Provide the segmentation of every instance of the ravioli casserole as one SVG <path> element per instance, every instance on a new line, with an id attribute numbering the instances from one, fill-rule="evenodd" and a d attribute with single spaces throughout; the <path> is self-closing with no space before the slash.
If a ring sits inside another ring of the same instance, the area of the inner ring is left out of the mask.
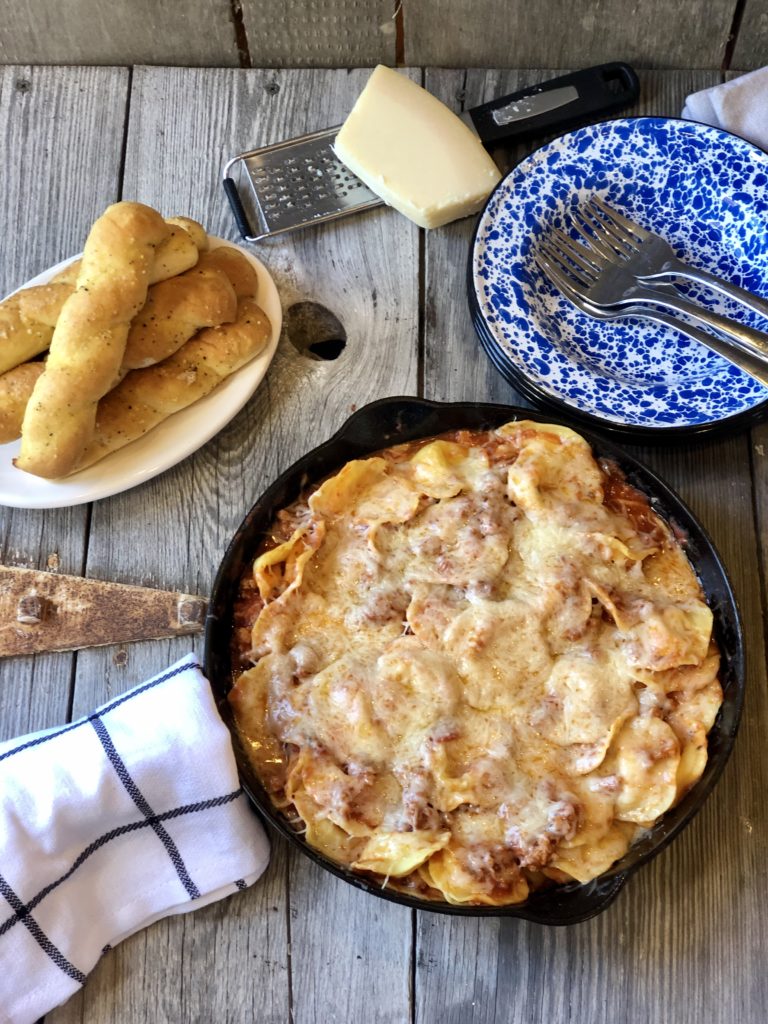
<path id="1" fill-rule="evenodd" d="M 605 871 L 699 779 L 707 760 L 707 736 L 722 700 L 710 611 L 679 540 L 612 463 L 597 463 L 588 444 L 570 429 L 520 420 L 489 431 L 462 431 L 389 449 L 347 465 L 277 516 L 271 537 L 243 578 L 236 610 L 235 649 L 242 668 L 230 695 L 241 744 L 275 806 L 312 847 L 337 864 L 420 898 L 472 905 L 517 904 L 545 885 L 590 881 Z"/>

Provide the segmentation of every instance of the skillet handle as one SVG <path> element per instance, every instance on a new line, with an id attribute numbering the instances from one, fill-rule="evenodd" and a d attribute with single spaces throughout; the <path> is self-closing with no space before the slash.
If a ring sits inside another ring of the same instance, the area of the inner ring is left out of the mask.
<path id="1" fill-rule="evenodd" d="M 522 140 L 551 133 L 561 132 L 583 123 L 598 120 L 621 110 L 635 101 L 639 94 L 639 82 L 633 67 L 621 62 L 612 62 L 596 66 L 562 76 L 470 109 L 464 116 L 464 120 L 471 124 L 483 143 L 488 145 Z"/>
<path id="2" fill-rule="evenodd" d="M 536 922 L 561 926 L 576 924 L 589 920 L 606 910 L 618 896 L 629 877 L 629 873 L 620 873 L 608 878 L 599 878 L 591 882 L 560 892 L 556 889 L 546 891 L 542 896 L 542 907 L 536 910 L 530 909 L 520 915 Z"/>

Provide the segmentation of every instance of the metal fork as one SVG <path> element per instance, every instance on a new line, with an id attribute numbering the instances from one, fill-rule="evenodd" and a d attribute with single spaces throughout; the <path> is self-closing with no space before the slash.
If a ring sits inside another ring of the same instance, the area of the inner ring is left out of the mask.
<path id="1" fill-rule="evenodd" d="M 608 308 L 594 305 L 574 286 L 572 282 L 546 254 L 548 247 L 544 244 L 541 251 L 534 258 L 545 275 L 578 309 L 597 319 L 610 320 L 633 315 L 671 327 L 719 354 L 759 381 L 763 386 L 768 387 L 768 365 L 749 353 L 733 347 L 730 343 L 715 335 L 711 335 L 685 322 L 651 307 L 630 305 L 619 308 Z"/>
<path id="2" fill-rule="evenodd" d="M 672 281 L 681 277 L 703 285 L 743 305 L 764 317 L 768 318 L 768 301 L 738 286 L 725 281 L 706 271 L 690 266 L 676 256 L 670 244 L 662 237 L 644 228 L 612 208 L 600 197 L 592 196 L 586 205 L 590 226 L 604 238 L 610 248 L 616 252 L 617 257 L 626 261 L 626 265 L 639 281 L 646 283 Z"/>
<path id="3" fill-rule="evenodd" d="M 586 244 L 581 244 L 559 229 L 553 229 L 548 240 L 541 244 L 542 251 L 549 260 L 557 265 L 578 292 L 593 305 L 603 307 L 660 307 L 665 310 L 684 314 L 695 322 L 719 333 L 740 349 L 764 360 L 768 360 L 768 335 L 701 306 L 674 292 L 639 283 L 623 261 L 617 261 L 616 254 L 604 241 L 593 236 L 574 219 L 574 227 Z"/>

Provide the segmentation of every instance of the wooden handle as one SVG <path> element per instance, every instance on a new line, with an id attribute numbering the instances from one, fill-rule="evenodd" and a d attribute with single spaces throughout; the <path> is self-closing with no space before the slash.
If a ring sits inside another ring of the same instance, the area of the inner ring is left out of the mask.
<path id="1" fill-rule="evenodd" d="M 0 566 L 0 657 L 66 650 L 197 633 L 203 630 L 208 601 L 202 597 L 21 568 Z"/>

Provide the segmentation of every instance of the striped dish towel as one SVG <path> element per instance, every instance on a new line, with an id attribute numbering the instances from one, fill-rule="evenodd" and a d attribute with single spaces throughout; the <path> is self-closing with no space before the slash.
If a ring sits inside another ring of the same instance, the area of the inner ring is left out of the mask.
<path id="1" fill-rule="evenodd" d="M 267 840 L 240 787 L 228 731 L 218 715 L 209 685 L 192 655 L 76 722 L 0 744 L 0 1023 L 27 1024 L 66 1000 L 84 984 L 88 973 L 107 949 L 162 917 L 194 910 L 247 887 L 263 873 L 270 853 Z"/>

